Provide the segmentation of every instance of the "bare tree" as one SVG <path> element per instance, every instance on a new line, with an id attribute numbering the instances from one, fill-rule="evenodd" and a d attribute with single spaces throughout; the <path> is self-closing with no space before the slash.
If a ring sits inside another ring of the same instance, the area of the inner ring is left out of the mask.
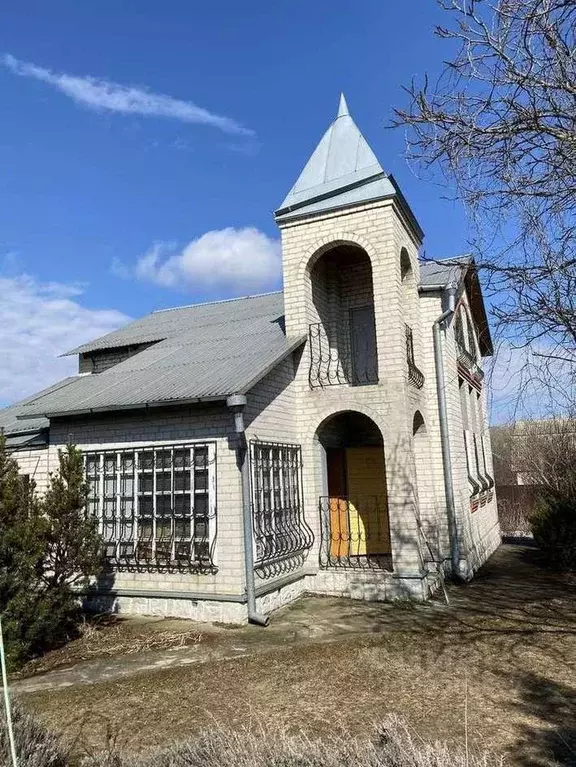
<path id="1" fill-rule="evenodd" d="M 531 356 L 525 370 L 541 379 L 540 384 L 558 386 L 552 397 L 564 409 L 573 407 L 576 364 L 576 7 L 575 0 L 438 0 L 449 21 L 435 30 L 452 54 L 436 83 L 414 81 L 407 89 L 409 107 L 396 110 L 395 125 L 407 126 L 408 158 L 421 171 L 437 172 L 466 206 L 471 216 L 475 256 L 493 295 L 493 308 L 499 330 L 509 343 L 531 348 Z"/>
<path id="2" fill-rule="evenodd" d="M 556 418 L 535 422 L 518 422 L 512 431 L 512 462 L 514 470 L 521 476 L 524 484 L 535 486 L 561 497 L 572 501 L 576 501 L 576 424 L 573 420 Z"/>

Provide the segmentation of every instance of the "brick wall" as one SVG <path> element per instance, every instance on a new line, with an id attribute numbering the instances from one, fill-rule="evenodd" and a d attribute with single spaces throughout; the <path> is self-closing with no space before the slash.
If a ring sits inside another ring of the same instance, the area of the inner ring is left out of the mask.
<path id="1" fill-rule="evenodd" d="M 454 327 L 451 323 L 443 333 L 443 343 L 445 378 L 445 387 L 448 415 L 450 449 L 457 519 L 461 546 L 461 575 L 468 576 L 481 565 L 500 543 L 500 537 L 495 496 L 472 514 L 470 502 L 470 489 L 463 432 L 464 428 L 458 379 Z M 442 456 L 439 423 L 437 393 L 434 386 L 429 391 L 428 422 L 430 465 L 434 476 L 436 516 L 436 523 L 440 532 L 439 545 L 445 557 L 449 557 L 449 543 L 447 525 Z M 420 304 L 423 331 L 424 347 L 424 373 L 434 381 L 435 372 L 432 327 L 434 321 L 444 310 L 440 294 L 428 294 L 421 295 Z M 487 414 L 485 405 L 482 410 L 482 430 L 486 438 L 487 462 L 491 473 L 492 461 Z M 484 390 L 481 397 L 484 403 L 486 394 Z M 467 302 L 465 294 L 460 300 Z M 430 508 L 427 513 L 433 514 Z"/>
<path id="2" fill-rule="evenodd" d="M 88 353 L 83 353 L 79 355 L 79 373 L 100 373 L 142 351 L 156 342 L 135 345 L 95 351 Z"/>
<path id="3" fill-rule="evenodd" d="M 415 300 L 406 305 L 400 274 L 400 250 L 405 247 L 417 271 L 417 243 L 403 223 L 397 220 L 399 215 L 390 200 L 282 225 L 286 326 L 289 335 L 305 333 L 310 322 L 316 321 L 317 310 L 313 300 L 310 269 L 325 252 L 335 245 L 347 243 L 363 249 L 369 256 L 371 266 L 378 352 L 379 383 L 365 386 L 332 386 L 311 391 L 308 383 L 309 349 L 305 350 L 299 363 L 294 386 L 298 404 L 300 440 L 303 447 L 304 473 L 304 496 L 308 519 L 316 534 L 315 561 L 318 555 L 319 528 L 318 497 L 326 493 L 322 462 L 322 449 L 316 438 L 316 430 L 325 419 L 342 410 L 355 410 L 365 414 L 376 423 L 383 435 L 386 461 L 392 545 L 395 571 L 421 576 L 423 559 L 416 522 L 416 502 L 414 461 L 412 446 L 412 422 L 415 409 L 425 410 L 427 390 L 416 390 L 408 384 L 404 325 L 406 312 L 417 312 Z M 359 300 L 367 301 L 365 292 Z"/>
<path id="4" fill-rule="evenodd" d="M 36 483 L 36 488 L 39 493 L 45 492 L 48 484 L 49 472 L 54 470 L 58 466 L 57 452 L 46 447 L 40 448 L 13 451 L 11 455 L 17 462 L 21 473 L 26 474 Z"/>
<path id="5" fill-rule="evenodd" d="M 118 572 L 114 578 L 113 588 L 129 589 L 200 592 L 207 595 L 219 593 L 242 594 L 245 588 L 242 539 L 241 496 L 240 476 L 236 462 L 232 414 L 223 406 L 200 406 L 185 408 L 171 408 L 70 419 L 55 419 L 51 424 L 50 441 L 52 448 L 65 444 L 69 439 L 80 448 L 87 450 L 110 449 L 178 442 L 209 441 L 216 443 L 216 473 L 217 529 L 216 558 L 218 571 L 215 575 L 148 572 Z"/>

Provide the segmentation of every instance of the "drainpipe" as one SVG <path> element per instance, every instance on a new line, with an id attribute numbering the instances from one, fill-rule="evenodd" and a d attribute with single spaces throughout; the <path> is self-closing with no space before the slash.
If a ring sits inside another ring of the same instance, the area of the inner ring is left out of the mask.
<path id="1" fill-rule="evenodd" d="M 447 509 L 452 574 L 460 578 L 460 547 L 455 505 L 448 422 L 445 386 L 445 375 L 442 348 L 441 326 L 451 318 L 455 310 L 455 301 L 456 287 L 453 283 L 446 287 L 446 292 L 448 307 L 434 322 L 433 327 L 434 351 L 441 441 L 443 464 L 444 483 Z"/>
<path id="2" fill-rule="evenodd" d="M 237 464 L 241 474 L 242 488 L 242 507 L 246 590 L 248 614 L 248 620 L 252 623 L 263 626 L 267 626 L 270 618 L 259 613 L 256 608 L 256 602 L 254 572 L 253 539 L 250 482 L 250 470 L 244 420 L 244 412 L 247 400 L 245 395 L 237 394 L 229 397 L 226 401 L 228 407 L 234 415 L 235 427 L 237 438 L 236 450 Z"/>

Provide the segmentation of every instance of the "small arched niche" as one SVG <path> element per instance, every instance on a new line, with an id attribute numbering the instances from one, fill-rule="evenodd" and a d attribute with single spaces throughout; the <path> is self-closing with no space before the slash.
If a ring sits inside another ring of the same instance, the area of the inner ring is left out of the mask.
<path id="1" fill-rule="evenodd" d="M 377 383 L 378 373 L 372 268 L 370 258 L 364 249 L 352 243 L 339 243 L 325 249 L 320 256 L 312 258 L 309 270 L 311 289 L 311 308 L 310 340 L 311 356 L 310 383 L 312 388 L 337 384 L 362 385 Z"/>
<path id="2" fill-rule="evenodd" d="M 409 255 L 406 248 L 402 247 L 400 254 L 400 267 L 401 279 L 403 283 L 404 283 L 412 277 L 413 277 L 413 272 L 411 263 Z"/>
<path id="3" fill-rule="evenodd" d="M 428 435 L 425 422 L 421 412 L 416 410 L 413 417 L 413 423 L 412 427 L 414 460 L 415 467 L 416 485 L 414 494 L 418 501 L 418 506 L 421 514 L 430 496 L 429 451 Z"/>

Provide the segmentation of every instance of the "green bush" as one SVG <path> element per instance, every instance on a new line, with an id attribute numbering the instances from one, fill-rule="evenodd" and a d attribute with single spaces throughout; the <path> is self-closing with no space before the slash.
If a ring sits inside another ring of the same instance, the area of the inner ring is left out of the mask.
<path id="1" fill-rule="evenodd" d="M 576 500 L 569 500 L 556 494 L 548 493 L 538 497 L 530 522 L 535 542 L 543 552 L 549 564 L 559 569 L 565 570 L 576 569 Z"/>
<path id="2" fill-rule="evenodd" d="M 28 659 L 60 645 L 77 635 L 82 613 L 74 589 L 75 584 L 100 571 L 102 544 L 93 519 L 87 519 L 84 510 L 86 495 L 82 455 L 75 447 L 69 446 L 59 453 L 59 470 L 51 475 L 47 492 L 41 498 L 37 496 L 33 482 L 19 474 L 17 464 L 7 451 L 4 437 L 0 434 L 0 572 L 0 603 L 8 661 L 11 670 L 16 668 Z"/>

